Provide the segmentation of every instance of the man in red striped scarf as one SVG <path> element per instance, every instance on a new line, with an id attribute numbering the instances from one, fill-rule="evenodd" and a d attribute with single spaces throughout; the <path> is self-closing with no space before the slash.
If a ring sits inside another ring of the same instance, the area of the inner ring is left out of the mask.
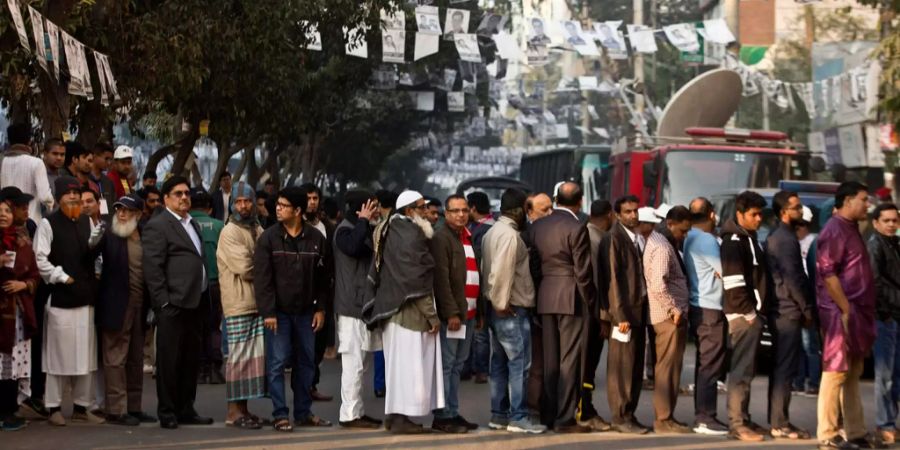
<path id="1" fill-rule="evenodd" d="M 458 414 L 458 390 L 462 366 L 468 358 L 476 325 L 476 301 L 479 295 L 479 274 L 471 239 L 471 234 L 466 227 L 469 212 L 466 198 L 461 195 L 451 195 L 445 203 L 445 226 L 437 230 L 431 242 L 432 254 L 435 260 L 434 283 L 434 292 L 437 309 L 442 325 L 440 330 L 444 384 L 445 407 L 434 411 L 433 430 L 451 433 L 464 433 L 477 427 Z"/>

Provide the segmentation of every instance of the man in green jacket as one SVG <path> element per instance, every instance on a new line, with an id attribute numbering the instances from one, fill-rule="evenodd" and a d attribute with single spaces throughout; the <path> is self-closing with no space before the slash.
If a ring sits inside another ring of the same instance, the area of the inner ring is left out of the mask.
<path id="1" fill-rule="evenodd" d="M 191 207 L 190 216 L 199 224 L 201 239 L 204 247 L 205 265 L 209 289 L 209 315 L 201 325 L 202 345 L 202 352 L 200 356 L 200 370 L 198 376 L 198 384 L 224 384 L 225 380 L 222 371 L 223 362 L 221 325 L 223 318 L 223 313 L 221 303 L 221 293 L 218 278 L 219 277 L 216 256 L 218 240 L 225 223 L 211 216 L 212 208 L 212 199 L 209 193 L 201 188 L 193 188 L 191 194 Z"/>

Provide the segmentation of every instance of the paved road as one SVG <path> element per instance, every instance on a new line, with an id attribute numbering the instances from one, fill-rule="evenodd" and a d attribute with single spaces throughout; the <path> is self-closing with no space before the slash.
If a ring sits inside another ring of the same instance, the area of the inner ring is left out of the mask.
<path id="1" fill-rule="evenodd" d="M 53 427 L 43 422 L 34 423 L 23 431 L 2 434 L 2 449 L 51 449 L 63 447 L 67 450 L 87 448 L 114 449 L 288 448 L 357 449 L 382 448 L 433 448 L 442 447 L 486 449 L 573 448 L 645 449 L 660 448 L 680 450 L 734 448 L 814 448 L 814 441 L 791 442 L 770 440 L 763 443 L 749 444 L 722 438 L 693 435 L 665 435 L 627 436 L 614 433 L 598 433 L 586 435 L 556 435 L 522 436 L 483 428 L 466 435 L 435 434 L 403 437 L 395 437 L 383 431 L 348 431 L 337 427 L 325 429 L 297 429 L 291 434 L 274 432 L 270 429 L 248 431 L 225 427 L 223 423 L 225 413 L 224 386 L 199 386 L 197 408 L 200 414 L 214 417 L 216 422 L 212 427 L 188 426 L 172 431 L 149 425 L 134 428 L 106 425 L 69 425 L 63 428 Z M 461 411 L 465 417 L 485 426 L 490 416 L 489 386 L 464 382 L 461 388 Z M 325 360 L 320 391 L 336 395 L 334 402 L 314 403 L 313 412 L 336 422 L 338 418 L 340 366 L 339 360 Z M 816 399 L 794 395 L 791 408 L 792 420 L 796 425 L 814 431 L 815 423 Z M 757 422 L 765 425 L 767 380 L 758 376 L 752 387 L 751 412 Z M 365 398 L 368 414 L 377 417 L 383 417 L 383 401 L 373 396 L 371 380 L 367 380 Z M 637 417 L 645 424 L 652 424 L 652 391 L 643 391 Z M 862 388 L 867 422 L 873 427 L 874 409 L 872 384 L 868 381 Z M 675 417 L 687 423 L 693 416 L 692 397 L 681 396 Z M 154 411 L 156 402 L 154 382 L 148 375 L 145 380 L 145 410 Z M 271 404 L 267 401 L 252 401 L 251 410 L 261 416 L 271 413 Z M 595 403 L 604 417 L 609 418 L 605 392 L 595 392 Z M 693 370 L 693 347 L 688 347 L 684 384 L 691 382 Z M 724 395 L 719 395 L 719 417 L 726 417 Z M 605 386 L 605 372 L 599 375 L 598 386 Z M 429 425 L 430 417 L 423 421 Z"/>

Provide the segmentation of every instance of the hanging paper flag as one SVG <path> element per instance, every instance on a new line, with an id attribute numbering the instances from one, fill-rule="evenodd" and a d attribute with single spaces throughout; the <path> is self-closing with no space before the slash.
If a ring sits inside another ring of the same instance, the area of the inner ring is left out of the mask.
<path id="1" fill-rule="evenodd" d="M 95 65 L 97 69 L 98 78 L 100 90 L 100 103 L 105 106 L 109 106 L 109 98 L 108 94 L 106 81 L 105 76 L 105 71 L 103 68 L 102 57 L 100 53 L 93 51 L 93 55 L 95 60 Z"/>
<path id="2" fill-rule="evenodd" d="M 453 37 L 461 60 L 471 62 L 480 63 L 482 62 L 480 53 L 477 42 L 477 38 L 475 34 L 456 33 Z"/>
<path id="3" fill-rule="evenodd" d="M 44 21 L 39 12 L 30 6 L 28 6 L 29 14 L 32 26 L 32 30 L 35 41 L 35 50 L 36 58 L 39 64 L 44 71 L 50 74 L 48 66 L 47 50 L 45 41 L 44 26 Z"/>
<path id="4" fill-rule="evenodd" d="M 416 92 L 416 105 L 415 109 L 421 111 L 434 111 L 434 92 Z"/>
<path id="5" fill-rule="evenodd" d="M 77 41 L 76 41 L 76 47 L 77 63 L 79 67 L 78 72 L 81 77 L 81 84 L 84 91 L 84 96 L 89 100 L 94 100 L 93 91 L 87 61 L 85 49 L 84 45 Z"/>
<path id="6" fill-rule="evenodd" d="M 351 29 L 345 26 L 343 29 L 343 33 L 345 40 L 345 53 L 348 55 L 361 58 L 368 58 L 367 41 L 366 39 L 365 28 L 359 26 Z"/>
<path id="7" fill-rule="evenodd" d="M 439 46 L 439 35 L 417 32 L 416 34 L 415 41 L 414 60 L 417 61 L 423 58 L 437 53 Z"/>
<path id="8" fill-rule="evenodd" d="M 461 112 L 465 111 L 465 94 L 462 92 L 448 92 L 447 96 L 448 110 L 450 112 Z"/>
<path id="9" fill-rule="evenodd" d="M 318 29 L 318 24 L 310 21 L 300 21 L 299 24 L 304 31 L 306 42 L 305 48 L 309 50 L 322 51 L 322 46 L 321 35 Z"/>
<path id="10" fill-rule="evenodd" d="M 438 7 L 434 6 L 418 6 L 415 10 L 416 19 L 419 32 L 425 34 L 432 34 L 441 35 L 441 29 L 439 21 L 439 14 Z"/>
<path id="11" fill-rule="evenodd" d="M 385 62 L 400 63 L 406 62 L 404 60 L 405 46 L 405 31 L 399 30 L 391 29 L 382 31 L 382 59 Z"/>
<path id="12" fill-rule="evenodd" d="M 636 25 L 628 24 L 627 28 L 632 47 L 636 51 L 640 53 L 655 53 L 658 49 L 655 39 L 653 30 L 644 25 Z"/>
<path id="13" fill-rule="evenodd" d="M 85 95 L 85 91 L 82 85 L 82 77 L 79 71 L 80 67 L 78 62 L 77 49 L 77 41 L 71 36 L 63 30 L 59 30 L 65 52 L 65 61 L 69 76 L 68 92 L 73 95 L 77 95 L 81 96 Z"/>
<path id="14" fill-rule="evenodd" d="M 666 35 L 671 44 L 683 52 L 695 52 L 700 50 L 700 46 L 695 27 L 689 23 L 682 23 L 680 24 L 670 25 L 663 28 Z"/>
<path id="15" fill-rule="evenodd" d="M 525 59 L 514 37 L 503 31 L 501 31 L 492 37 L 497 46 L 497 55 L 502 59 L 515 62 L 524 60 Z"/>
<path id="16" fill-rule="evenodd" d="M 405 13 L 401 10 L 397 12 L 392 12 L 382 9 L 380 13 L 383 29 L 392 30 L 405 30 Z"/>
<path id="17" fill-rule="evenodd" d="M 30 54 L 31 50 L 23 18 L 17 0 L 7 0 L 9 10 L 16 28 L 16 30 L 21 44 Z"/>
<path id="18" fill-rule="evenodd" d="M 735 41 L 735 38 L 724 19 L 721 18 L 717 19 L 707 20 L 703 22 L 704 26 L 703 31 L 705 35 L 704 38 L 712 42 L 725 45 Z"/>
<path id="19" fill-rule="evenodd" d="M 566 42 L 572 46 L 581 56 L 601 56 L 593 40 L 584 35 L 580 23 L 576 21 L 562 21 L 561 25 L 565 31 Z"/>
<path id="20" fill-rule="evenodd" d="M 607 51 L 607 55 L 612 59 L 617 60 L 628 59 L 628 53 L 624 36 L 619 29 L 623 21 L 607 21 L 605 22 L 596 23 L 593 25 L 595 32 L 595 37 Z"/>
<path id="21" fill-rule="evenodd" d="M 117 85 L 110 66 L 108 56 L 102 54 L 98 54 L 103 65 L 104 77 L 107 85 L 110 101 L 116 101 L 121 100 L 117 89 Z"/>
<path id="22" fill-rule="evenodd" d="M 593 120 L 598 120 L 601 118 L 600 117 L 594 105 L 588 105 L 588 111 L 590 115 Z"/>
<path id="23" fill-rule="evenodd" d="M 49 52 L 48 57 L 52 59 L 53 67 L 53 74 L 56 79 L 59 80 L 61 53 L 59 47 L 59 28 L 52 22 L 48 20 L 45 21 L 47 36 L 49 43 Z"/>
<path id="24" fill-rule="evenodd" d="M 479 35 L 488 37 L 498 33 L 504 29 L 507 20 L 507 16 L 496 14 L 487 13 L 484 17 L 476 30 L 476 34 Z"/>
<path id="25" fill-rule="evenodd" d="M 440 80 L 436 87 L 439 89 L 446 91 L 451 91 L 455 84 L 457 75 L 457 71 L 453 69 L 445 68 L 443 71 L 443 76 L 439 78 Z"/>
<path id="26" fill-rule="evenodd" d="M 470 15 L 470 11 L 459 9 L 448 8 L 446 11 L 446 20 L 444 28 L 444 39 L 448 41 L 454 41 L 453 34 L 464 34 L 468 33 Z"/>

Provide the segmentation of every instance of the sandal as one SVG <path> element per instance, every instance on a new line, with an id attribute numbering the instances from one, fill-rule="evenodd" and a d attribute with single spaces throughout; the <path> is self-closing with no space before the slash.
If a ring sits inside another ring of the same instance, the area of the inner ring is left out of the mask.
<path id="1" fill-rule="evenodd" d="M 295 425 L 301 427 L 331 427 L 332 423 L 327 420 L 315 415 L 309 415 L 304 420 L 295 420 Z"/>
<path id="2" fill-rule="evenodd" d="M 250 419 L 251 419 L 256 422 L 262 426 L 269 426 L 273 425 L 273 421 L 272 420 L 267 418 L 263 419 L 253 414 L 249 414 Z"/>
<path id="3" fill-rule="evenodd" d="M 788 424 L 787 426 L 779 428 L 772 428 L 771 433 L 772 437 L 777 439 L 802 440 L 812 439 L 810 433 L 791 424 Z"/>
<path id="4" fill-rule="evenodd" d="M 275 431 L 286 432 L 293 432 L 293 427 L 288 419 L 284 418 L 280 419 L 274 420 L 273 427 Z"/>
<path id="5" fill-rule="evenodd" d="M 251 417 L 243 416 L 234 421 L 225 421 L 226 426 L 245 429 L 251 429 L 255 430 L 261 428 L 261 425 Z"/>

